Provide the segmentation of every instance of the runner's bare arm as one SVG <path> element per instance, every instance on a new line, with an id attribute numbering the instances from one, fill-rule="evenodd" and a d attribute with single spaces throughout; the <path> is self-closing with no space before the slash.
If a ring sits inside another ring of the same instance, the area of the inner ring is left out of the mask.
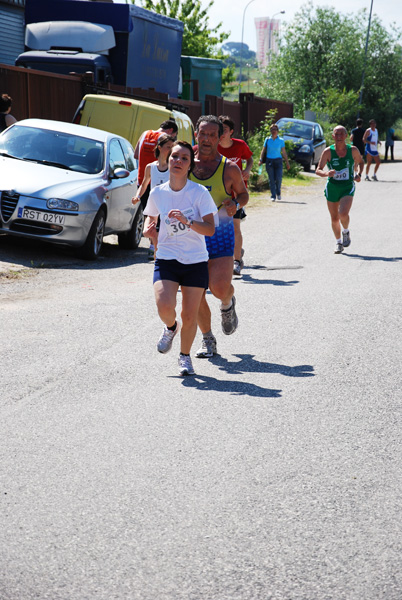
<path id="1" fill-rule="evenodd" d="M 215 228 L 214 215 L 211 213 L 206 215 L 202 217 L 202 221 L 189 220 L 180 210 L 176 209 L 169 210 L 168 217 L 171 219 L 176 219 L 196 232 L 202 235 L 207 236 L 213 236 L 215 232 Z"/>
<path id="2" fill-rule="evenodd" d="M 369 127 L 365 132 L 363 138 L 363 142 L 366 143 L 367 141 L 367 139 L 370 134 L 371 129 Z"/>
<path id="3" fill-rule="evenodd" d="M 328 161 L 330 160 L 331 156 L 331 151 L 329 147 L 327 147 L 322 154 L 315 172 L 321 177 L 331 177 L 335 174 L 335 170 L 325 170 L 325 167 Z"/>
<path id="4" fill-rule="evenodd" d="M 227 192 L 233 193 L 235 196 L 235 201 L 231 201 L 236 205 L 238 203 L 240 207 L 244 207 L 248 203 L 249 195 L 243 179 L 242 174 L 240 170 L 236 164 L 231 162 L 227 161 L 225 168 L 224 177 L 224 182 Z M 225 200 L 225 206 L 227 206 L 227 202 Z"/>
<path id="5" fill-rule="evenodd" d="M 361 178 L 361 177 L 364 167 L 364 161 L 359 150 L 354 146 L 352 146 L 352 157 L 353 155 L 355 169 L 358 168 L 357 172 L 356 173 L 355 178 L 358 182 Z"/>
<path id="6" fill-rule="evenodd" d="M 253 164 L 253 159 L 251 156 L 248 160 L 247 158 L 246 168 L 242 171 L 242 176 L 244 181 L 248 181 L 248 180 L 250 176 Z"/>
<path id="7" fill-rule="evenodd" d="M 151 167 L 149 163 L 145 168 L 144 177 L 142 182 L 140 186 L 137 190 L 136 196 L 132 198 L 132 202 L 134 205 L 138 203 L 139 202 L 141 197 L 145 192 L 150 182 L 151 178 Z"/>
<path id="8" fill-rule="evenodd" d="M 151 216 L 147 216 L 145 220 L 143 232 L 144 237 L 145 237 L 153 239 L 158 238 L 158 233 L 156 229 L 156 228 L 158 217 Z"/>

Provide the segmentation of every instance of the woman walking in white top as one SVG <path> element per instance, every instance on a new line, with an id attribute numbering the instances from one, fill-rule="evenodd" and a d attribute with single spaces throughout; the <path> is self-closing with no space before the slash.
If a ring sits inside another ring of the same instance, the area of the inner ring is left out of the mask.
<path id="1" fill-rule="evenodd" d="M 191 145 L 186 142 L 176 142 L 169 157 L 169 182 L 156 187 L 151 191 L 144 214 L 147 215 L 144 228 L 144 236 L 152 238 L 155 234 L 157 220 L 160 215 L 160 228 L 153 280 L 155 297 L 159 315 L 165 326 L 157 345 L 158 352 L 166 353 L 171 349 L 173 340 L 181 328 L 181 350 L 179 358 L 179 372 L 181 376 L 194 374 L 190 353 L 197 329 L 197 316 L 203 293 L 208 287 L 208 255 L 204 236 L 211 236 L 215 233 L 214 215 L 217 211 L 216 206 L 210 194 L 205 187 L 189 180 L 188 176 L 194 165 L 194 152 Z M 176 300 L 179 287 L 182 296 L 181 327 L 176 318 Z"/>
<path id="2" fill-rule="evenodd" d="M 175 140 L 173 136 L 166 134 L 162 134 L 158 139 L 157 144 L 154 151 L 156 159 L 154 162 L 147 164 L 145 168 L 143 181 L 137 191 L 137 195 L 131 200 L 134 205 L 141 201 L 141 197 L 145 192 L 149 184 L 151 190 L 156 186 L 163 184 L 169 180 L 168 159 Z M 157 245 L 158 234 L 156 229 L 156 234 L 155 238 L 150 239 L 149 258 L 153 260 Z"/>

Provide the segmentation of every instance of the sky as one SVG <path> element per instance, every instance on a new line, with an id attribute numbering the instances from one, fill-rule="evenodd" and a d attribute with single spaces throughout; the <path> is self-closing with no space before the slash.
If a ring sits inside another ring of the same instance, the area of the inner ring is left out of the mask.
<path id="1" fill-rule="evenodd" d="M 241 42 L 241 38 L 243 14 L 244 14 L 244 34 L 243 40 L 251 50 L 256 50 L 256 38 L 254 21 L 255 17 L 272 17 L 280 11 L 285 10 L 285 14 L 275 16 L 283 22 L 289 23 L 300 9 L 306 2 L 299 0 L 274 0 L 274 2 L 265 0 L 252 0 L 251 4 L 248 0 L 214 0 L 214 5 L 208 12 L 210 26 L 215 26 L 222 21 L 222 31 L 231 31 L 229 41 Z M 402 30 L 402 0 L 373 0 L 373 13 L 377 15 L 388 30 L 390 23 L 395 22 Z M 371 0 L 339 0 L 329 1 L 309 1 L 308 4 L 317 7 L 333 6 L 337 12 L 355 15 L 362 8 L 367 8 L 367 19 L 370 10 Z M 202 0 L 203 7 L 208 6 L 208 0 Z M 249 5 L 244 13 L 244 8 Z"/>
<path id="2" fill-rule="evenodd" d="M 361 9 L 366 8 L 368 16 L 372 0 L 329 0 L 325 1 L 315 0 L 270 0 L 214 0 L 214 5 L 208 10 L 209 24 L 211 28 L 222 22 L 221 31 L 231 32 L 228 41 L 240 42 L 242 38 L 242 24 L 244 15 L 244 34 L 243 41 L 248 45 L 250 49 L 256 51 L 257 47 L 254 19 L 258 17 L 267 17 L 280 19 L 282 23 L 290 23 L 301 7 L 307 4 L 316 7 L 334 7 L 337 12 L 355 15 Z M 393 22 L 402 29 L 402 0 L 373 0 L 373 13 L 377 15 L 387 29 Z M 210 0 L 201 0 L 202 7 L 206 8 Z M 113 0 L 118 3 L 126 3 L 126 0 Z M 136 0 L 136 5 L 141 6 L 141 0 Z M 276 14 L 283 10 L 285 14 Z"/>

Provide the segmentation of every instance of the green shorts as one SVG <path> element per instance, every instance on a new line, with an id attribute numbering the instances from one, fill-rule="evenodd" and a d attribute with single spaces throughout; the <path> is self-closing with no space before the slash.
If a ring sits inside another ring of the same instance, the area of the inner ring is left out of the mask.
<path id="1" fill-rule="evenodd" d="M 355 190 L 355 186 L 354 181 L 346 183 L 332 184 L 328 181 L 324 192 L 326 197 L 327 201 L 335 203 L 340 201 L 343 197 L 350 196 L 354 197 Z"/>

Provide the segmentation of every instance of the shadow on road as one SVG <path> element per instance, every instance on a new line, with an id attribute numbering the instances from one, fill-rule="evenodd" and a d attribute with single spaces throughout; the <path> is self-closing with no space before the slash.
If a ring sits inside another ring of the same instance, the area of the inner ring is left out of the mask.
<path id="1" fill-rule="evenodd" d="M 304 205 L 308 203 L 304 202 L 301 202 L 289 201 L 281 200 L 276 202 L 278 203 L 276 204 L 285 204 L 300 205 Z"/>
<path id="2" fill-rule="evenodd" d="M 256 279 L 249 275 L 243 272 L 241 280 L 245 283 L 250 284 L 270 284 L 276 286 L 292 286 L 300 282 L 298 280 L 292 281 L 287 281 L 268 279 Z"/>
<path id="3" fill-rule="evenodd" d="M 225 381 L 202 375 L 196 374 L 193 376 L 184 378 L 180 377 L 182 380 L 183 386 L 195 388 L 200 391 L 213 391 L 227 393 L 238 396 L 245 396 L 265 398 L 281 398 L 281 390 L 266 388 L 261 387 L 251 383 L 236 381 Z"/>
<path id="4" fill-rule="evenodd" d="M 255 270 L 265 270 L 269 271 L 274 270 L 296 270 L 303 269 L 303 266 L 299 265 L 293 266 L 278 266 L 278 267 L 262 265 L 248 265 L 244 268 L 248 270 L 250 269 Z"/>
<path id="5" fill-rule="evenodd" d="M 314 376 L 314 368 L 310 365 L 300 365 L 293 367 L 274 363 L 262 362 L 254 359 L 255 355 L 247 354 L 234 354 L 234 356 L 240 359 L 239 361 L 230 361 L 227 359 L 218 355 L 213 359 L 213 363 L 217 365 L 219 369 L 225 371 L 230 374 L 240 374 L 249 372 L 272 373 L 277 373 L 285 376 L 294 377 L 310 377 Z"/>
<path id="6" fill-rule="evenodd" d="M 248 354 L 234 354 L 234 356 L 241 360 L 231 361 L 218 355 L 212 359 L 213 364 L 218 366 L 219 370 L 224 371 L 230 375 L 240 375 L 246 373 L 275 373 L 290 377 L 314 377 L 314 367 L 310 365 L 304 365 L 290 366 L 273 363 L 263 362 L 254 359 L 254 355 Z M 281 396 L 281 390 L 266 388 L 250 383 L 242 381 L 227 381 L 196 374 L 195 376 L 183 379 L 183 385 L 201 390 L 228 392 L 237 395 L 246 395 L 256 397 L 272 397 L 276 398 Z"/>
<path id="7" fill-rule="evenodd" d="M 182 380 L 183 386 L 195 388 L 200 391 L 213 392 L 222 392 L 231 394 L 234 396 L 250 396 L 256 398 L 281 398 L 281 390 L 276 390 L 262 387 L 253 383 L 248 383 L 244 381 L 239 381 L 235 380 L 231 381 L 223 381 L 214 377 L 208 377 L 197 373 L 190 377 L 176 377 Z"/>
<path id="8" fill-rule="evenodd" d="M 110 243 L 106 237 L 102 247 L 101 253 L 97 260 L 91 261 L 80 259 L 71 247 L 47 243 L 40 240 L 31 240 L 5 235 L 0 235 L 0 260 L 5 266 L 8 262 L 11 266 L 17 264 L 27 268 L 45 268 L 49 269 L 66 268 L 88 270 L 94 270 L 118 268 L 125 265 L 148 262 L 148 249 L 140 247 L 135 250 L 123 250 L 115 243 Z"/>
<path id="9" fill-rule="evenodd" d="M 372 182 L 376 184 L 376 186 L 379 184 L 390 184 L 388 183 L 400 184 L 401 182 L 401 180 L 389 180 L 379 179 L 378 181 L 374 182 Z"/>
<path id="10" fill-rule="evenodd" d="M 367 256 L 355 254 L 351 254 L 346 252 L 343 252 L 343 256 L 348 256 L 346 257 L 360 259 L 366 261 L 376 261 L 393 262 L 397 262 L 402 260 L 402 257 L 389 257 L 371 256 Z"/>
<path id="11" fill-rule="evenodd" d="M 253 270 L 259 271 L 266 270 L 264 271 L 289 270 L 295 270 L 302 269 L 302 266 L 269 267 L 264 265 L 247 265 L 244 269 L 240 277 L 235 280 L 241 280 L 246 283 L 269 284 L 276 286 L 291 286 L 300 282 L 298 280 L 290 281 L 286 281 L 270 279 L 256 279 L 251 276 L 244 271 Z"/>

